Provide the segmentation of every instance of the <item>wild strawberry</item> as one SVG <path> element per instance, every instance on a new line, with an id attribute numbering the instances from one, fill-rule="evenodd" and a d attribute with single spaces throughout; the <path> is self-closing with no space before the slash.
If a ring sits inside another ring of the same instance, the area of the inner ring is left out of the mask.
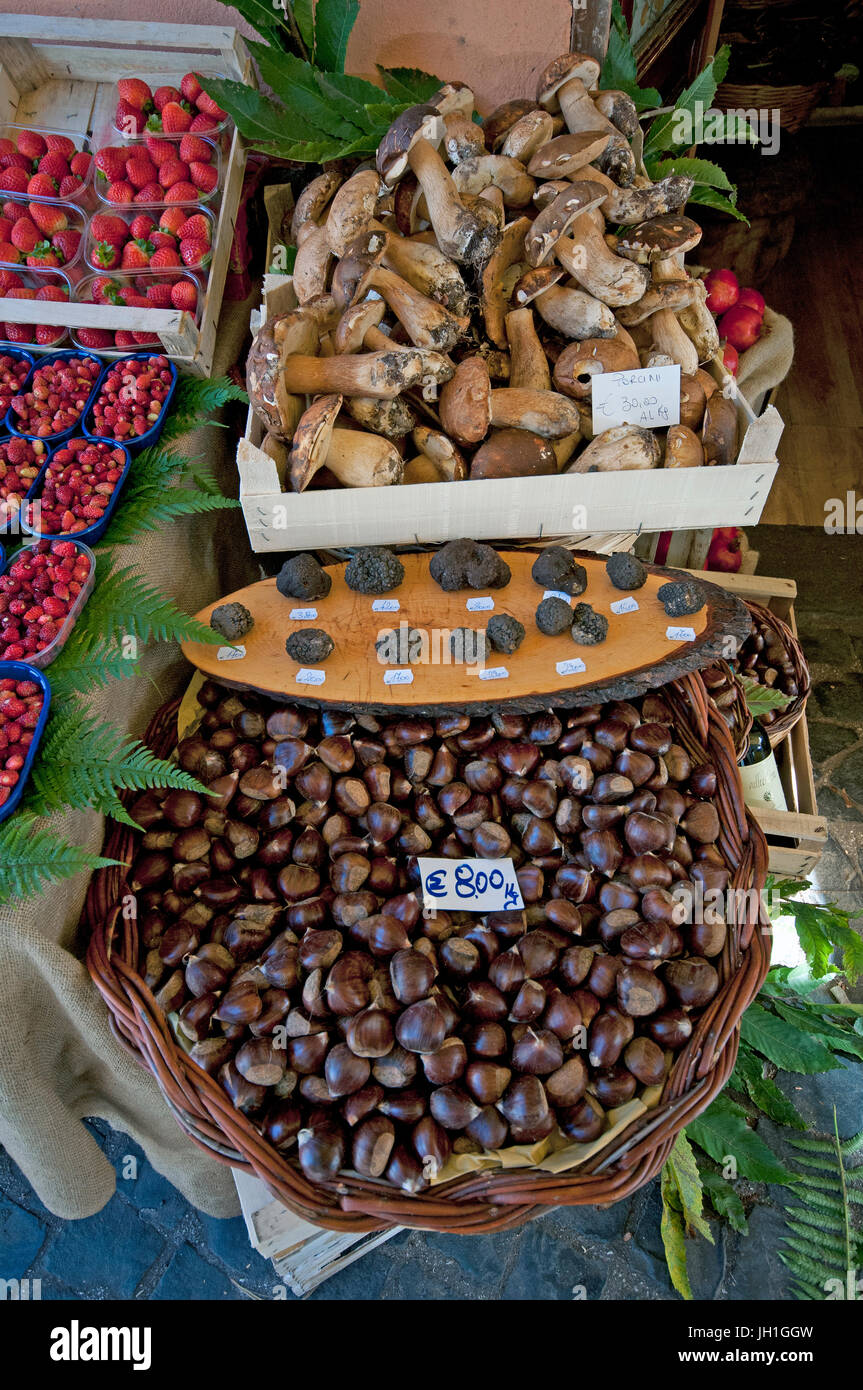
<path id="1" fill-rule="evenodd" d="M 153 162 L 159 167 L 167 160 L 175 158 L 177 153 L 177 147 L 176 142 L 161 138 L 157 135 L 147 132 L 145 139 L 146 147 Z"/>
<path id="2" fill-rule="evenodd" d="M 175 250 L 167 248 L 159 248 L 154 251 L 150 259 L 149 264 L 149 269 L 165 269 L 178 267 L 182 265 L 180 257 Z"/>
<path id="3" fill-rule="evenodd" d="M 88 173 L 91 161 L 91 156 L 89 152 L 85 151 L 79 151 L 74 154 L 70 161 L 70 172 L 83 180 Z"/>
<path id="4" fill-rule="evenodd" d="M 138 78 L 120 78 L 117 83 L 117 90 L 119 98 L 124 100 L 137 109 L 149 111 L 153 109 L 153 94 L 147 83 Z"/>
<path id="5" fill-rule="evenodd" d="M 22 249 L 12 242 L 2 242 L 0 245 L 0 261 L 10 264 L 18 264 L 22 262 L 25 254 Z"/>
<path id="6" fill-rule="evenodd" d="M 196 103 L 198 110 L 212 117 L 218 121 L 224 120 L 227 113 L 205 92 L 201 91 L 196 99 Z"/>
<path id="7" fill-rule="evenodd" d="M 161 213 L 159 221 L 159 232 L 168 233 L 179 239 L 182 228 L 188 219 L 185 211 L 179 208 L 171 207 L 166 209 Z"/>
<path id="8" fill-rule="evenodd" d="M 27 156 L 18 151 L 3 155 L 0 161 L 0 167 L 4 168 L 17 168 L 26 172 L 29 176 L 34 170 L 34 161 L 30 160 Z"/>
<path id="9" fill-rule="evenodd" d="M 197 287 L 192 281 L 185 279 L 179 279 L 171 288 L 171 297 L 174 308 L 192 313 L 197 309 L 198 294 Z"/>
<path id="10" fill-rule="evenodd" d="M 69 161 L 76 153 L 76 147 L 73 140 L 68 137 L 61 134 L 46 133 L 44 138 L 48 150 L 58 152 Z"/>
<path id="11" fill-rule="evenodd" d="M 114 214 L 94 214 L 90 223 L 90 229 L 93 240 L 99 242 L 105 242 L 121 247 L 128 237 L 130 230 L 123 218 Z"/>
<path id="12" fill-rule="evenodd" d="M 219 123 L 215 118 L 200 111 L 193 119 L 189 131 L 196 134 L 206 135 L 216 130 Z"/>
<path id="13" fill-rule="evenodd" d="M 183 264 L 192 269 L 205 268 L 209 265 L 211 258 L 211 251 L 208 243 L 202 240 L 186 239 L 180 242 L 180 256 Z"/>
<path id="14" fill-rule="evenodd" d="M 170 283 L 164 282 L 149 285 L 147 289 L 147 298 L 153 307 L 166 308 L 172 308 L 172 297 L 171 293 L 172 287 Z"/>
<path id="15" fill-rule="evenodd" d="M 206 141 L 199 136 L 188 132 L 181 140 L 179 148 L 179 158 L 187 164 L 194 161 L 203 162 L 210 162 L 212 157 L 212 148 Z"/>
<path id="16" fill-rule="evenodd" d="M 147 116 L 145 112 L 135 107 L 126 101 L 122 99 L 118 102 L 115 112 L 114 123 L 116 129 L 126 136 L 134 136 L 142 133 L 147 123 Z"/>
<path id="17" fill-rule="evenodd" d="M 10 239 L 15 247 L 20 251 L 26 253 L 32 250 L 42 238 L 40 231 L 30 217 L 22 217 L 12 227 Z M 5 256 L 1 259 L 11 259 Z"/>
<path id="18" fill-rule="evenodd" d="M 196 103 L 198 96 L 202 90 L 198 74 L 194 72 L 189 72 L 182 77 L 180 86 L 183 97 L 192 104 Z"/>
<path id="19" fill-rule="evenodd" d="M 188 131 L 192 121 L 192 117 L 189 111 L 184 110 L 181 105 L 175 102 L 168 102 L 161 112 L 162 129 L 166 133 L 172 134 L 183 133 Z"/>
<path id="20" fill-rule="evenodd" d="M 81 328 L 75 330 L 75 335 L 81 346 L 96 350 L 103 349 L 114 345 L 114 335 L 112 331 L 104 329 Z"/>
<path id="21" fill-rule="evenodd" d="M 65 210 L 59 205 L 52 206 L 47 204 L 32 201 L 28 206 L 29 216 L 46 237 L 50 238 L 58 232 L 66 229 L 69 224 Z"/>
<path id="22" fill-rule="evenodd" d="M 127 152 L 119 147 L 107 146 L 100 149 L 97 153 L 94 160 L 98 179 L 110 184 L 124 178 Z"/>
<path id="23" fill-rule="evenodd" d="M 123 249 L 121 264 L 123 269 L 136 270 L 147 268 L 153 251 L 151 244 L 146 241 L 134 240 L 126 243 Z"/>
<path id="24" fill-rule="evenodd" d="M 132 184 L 127 180 L 124 179 L 119 181 L 110 183 L 104 196 L 108 201 L 116 205 L 128 204 L 132 202 L 135 194 L 135 190 Z"/>
<path id="25" fill-rule="evenodd" d="M 153 101 L 156 111 L 161 112 L 166 104 L 170 102 L 180 103 L 181 97 L 181 92 L 176 88 L 172 86 L 160 86 L 153 94 Z"/>
<path id="26" fill-rule="evenodd" d="M 48 151 L 38 162 L 38 172 L 46 174 L 57 182 L 58 186 L 61 180 L 70 172 L 68 162 L 58 151 Z"/>
<path id="27" fill-rule="evenodd" d="M 45 153 L 48 147 L 44 138 L 37 131 L 23 130 L 18 133 L 17 142 L 17 148 L 19 152 L 31 161 L 39 159 L 41 155 Z"/>
<path id="28" fill-rule="evenodd" d="M 79 250 L 81 239 L 81 233 L 77 229 L 67 228 L 56 233 L 52 239 L 52 246 L 62 254 L 62 262 L 67 265 L 74 260 Z"/>
<path id="29" fill-rule="evenodd" d="M 136 189 L 139 190 L 152 182 L 161 181 L 158 176 L 156 167 L 145 151 L 134 153 L 127 161 L 126 168 L 126 176 Z"/>
<path id="30" fill-rule="evenodd" d="M 138 204 L 147 205 L 164 201 L 164 190 L 161 184 L 156 182 L 150 182 L 137 192 L 133 201 Z"/>
<path id="31" fill-rule="evenodd" d="M 150 215 L 143 213 L 139 213 L 132 220 L 129 227 L 129 231 L 133 239 L 147 238 L 156 225 L 155 221 Z"/>
<path id="32" fill-rule="evenodd" d="M 21 193 L 26 192 L 28 181 L 27 175 L 22 169 L 14 168 L 0 169 L 0 190 Z"/>
<path id="33" fill-rule="evenodd" d="M 58 195 L 63 198 L 75 198 L 83 183 L 81 177 L 75 174 L 69 174 L 60 181 Z"/>
<path id="34" fill-rule="evenodd" d="M 36 198 L 53 198 L 57 196 L 59 186 L 53 178 L 46 174 L 38 173 L 27 182 L 27 195 Z"/>
<path id="35" fill-rule="evenodd" d="M 205 194 L 211 193 L 218 183 L 218 170 L 210 164 L 194 161 L 188 166 L 192 183 Z"/>
<path id="36" fill-rule="evenodd" d="M 185 203 L 197 201 L 199 194 L 198 190 L 193 183 L 183 181 L 176 184 L 166 191 L 165 197 L 165 201 L 171 203 Z"/>

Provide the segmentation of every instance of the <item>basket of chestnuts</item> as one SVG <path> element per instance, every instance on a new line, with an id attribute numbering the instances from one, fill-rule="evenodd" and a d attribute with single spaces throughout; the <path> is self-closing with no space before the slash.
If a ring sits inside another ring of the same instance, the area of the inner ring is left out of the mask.
<path id="1" fill-rule="evenodd" d="M 162 708 L 147 732 L 148 745 L 194 774 L 209 794 L 177 789 L 126 797 L 137 830 L 113 822 L 104 852 L 120 862 L 95 874 L 88 899 L 89 969 L 108 1005 L 117 1037 L 150 1069 L 187 1135 L 222 1160 L 254 1171 L 289 1209 L 323 1227 L 364 1232 L 394 1224 L 465 1233 L 512 1228 L 554 1204 L 608 1204 L 630 1194 L 658 1172 L 677 1134 L 722 1089 L 735 1063 L 741 1015 L 762 984 L 770 957 L 760 899 L 768 863 L 764 838 L 743 807 L 733 735 L 696 671 L 634 698 L 523 713 L 505 704 L 492 714 L 384 715 L 287 702 L 205 680 L 198 691 L 200 722 L 178 742 L 178 701 Z M 431 908 L 422 899 L 419 857 L 512 861 L 524 907 L 480 914 Z"/>
<path id="2" fill-rule="evenodd" d="M 752 619 L 751 634 L 742 645 L 736 664 L 739 673 L 787 698 L 783 707 L 758 713 L 773 748 L 783 740 L 803 716 L 811 687 L 810 672 L 798 639 L 788 624 L 774 612 L 752 600 L 747 599 L 746 604 Z"/>

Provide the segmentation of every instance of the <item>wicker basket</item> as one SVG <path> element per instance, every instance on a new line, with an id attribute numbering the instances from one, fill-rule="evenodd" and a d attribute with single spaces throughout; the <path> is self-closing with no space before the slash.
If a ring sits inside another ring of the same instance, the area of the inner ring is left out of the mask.
<path id="1" fill-rule="evenodd" d="M 741 84 L 723 83 L 718 87 L 714 100 L 715 107 L 723 111 L 734 109 L 765 111 L 769 114 L 775 109 L 779 110 L 781 128 L 793 133 L 803 126 L 829 84 L 824 82 L 811 85 L 772 86 L 760 84 Z"/>
<path id="2" fill-rule="evenodd" d="M 280 1155 L 234 1107 L 219 1083 L 199 1068 L 175 1042 L 169 1024 L 138 972 L 137 923 L 123 911 L 127 888 L 121 866 L 98 871 L 92 882 L 84 915 L 92 933 L 87 958 L 90 973 L 110 1009 L 115 1035 L 153 1074 L 179 1123 L 196 1144 L 226 1163 L 255 1173 L 278 1199 L 299 1216 L 331 1230 L 365 1232 L 396 1224 L 463 1234 L 493 1232 L 518 1226 L 548 1207 L 563 1205 L 606 1205 L 630 1195 L 660 1171 L 678 1132 L 706 1107 L 727 1081 L 736 1060 L 741 1015 L 761 987 L 769 965 L 769 937 L 758 928 L 766 923 L 755 894 L 739 894 L 740 914 L 730 914 L 728 937 L 722 955 L 714 960 L 722 979 L 718 993 L 702 1013 L 687 1044 L 676 1055 L 658 1106 L 639 1118 L 580 1167 L 555 1175 L 532 1168 L 480 1171 L 411 1196 L 384 1183 L 348 1173 L 326 1184 L 311 1183 L 294 1161 Z M 745 811 L 737 769 L 737 755 L 726 721 L 710 700 L 700 675 L 694 673 L 663 688 L 674 712 L 677 737 L 695 762 L 713 761 L 718 775 L 717 803 L 723 824 L 717 844 L 732 871 L 730 888 L 762 890 L 767 870 L 767 847 L 762 833 Z M 177 701 L 155 715 L 145 739 L 161 757 L 169 754 L 177 740 Z M 107 838 L 105 854 L 130 863 L 134 855 L 136 833 L 115 822 Z"/>
<path id="3" fill-rule="evenodd" d="M 772 747 L 776 747 L 790 732 L 803 716 L 811 688 L 811 678 L 808 665 L 797 637 L 787 623 L 771 610 L 751 600 L 746 600 L 747 606 L 753 616 L 772 630 L 787 653 L 793 668 L 799 693 L 785 709 L 779 712 L 773 721 L 764 725 Z"/>
<path id="4" fill-rule="evenodd" d="M 724 661 L 718 661 L 715 666 L 704 671 L 703 675 L 711 698 L 718 708 L 730 730 L 738 763 L 742 760 L 749 747 L 749 737 L 753 723 L 753 716 L 747 704 L 744 690 L 731 667 Z"/>

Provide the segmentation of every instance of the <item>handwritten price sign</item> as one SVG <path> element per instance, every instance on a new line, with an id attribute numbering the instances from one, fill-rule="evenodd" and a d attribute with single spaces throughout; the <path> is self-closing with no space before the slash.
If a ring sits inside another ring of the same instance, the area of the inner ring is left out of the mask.
<path id="1" fill-rule="evenodd" d="M 425 906 L 482 913 L 520 909 L 524 906 L 513 863 L 510 859 L 493 860 L 420 857 L 417 861 L 421 873 L 422 891 Z"/>
<path id="2" fill-rule="evenodd" d="M 625 424 L 634 424 L 646 428 L 664 428 L 680 422 L 680 366 L 675 364 L 670 366 L 598 374 L 593 377 L 591 389 L 593 428 L 595 434 Z"/>

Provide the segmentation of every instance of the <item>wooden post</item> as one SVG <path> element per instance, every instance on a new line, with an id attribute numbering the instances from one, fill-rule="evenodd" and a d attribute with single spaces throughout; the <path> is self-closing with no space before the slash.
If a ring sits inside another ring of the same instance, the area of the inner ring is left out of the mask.
<path id="1" fill-rule="evenodd" d="M 609 40 L 611 17 L 611 0 L 572 0 L 572 17 L 570 51 L 591 55 L 602 63 L 605 57 Z"/>

